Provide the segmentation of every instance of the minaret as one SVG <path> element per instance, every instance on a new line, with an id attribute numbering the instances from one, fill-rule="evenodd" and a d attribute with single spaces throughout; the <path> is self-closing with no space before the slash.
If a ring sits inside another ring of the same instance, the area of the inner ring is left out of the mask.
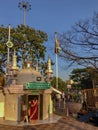
<path id="1" fill-rule="evenodd" d="M 50 56 L 48 56 L 48 60 L 46 73 L 47 75 L 48 80 L 50 80 L 51 76 L 53 73 L 53 71 L 51 65 L 51 61 Z"/>
<path id="2" fill-rule="evenodd" d="M 14 50 L 13 60 L 12 69 L 13 70 L 17 70 L 18 68 L 17 64 L 17 60 L 16 51 Z"/>
<path id="3" fill-rule="evenodd" d="M 12 81 L 12 85 L 13 83 L 15 86 L 17 79 L 17 70 L 18 72 L 17 60 L 16 51 L 14 50 L 13 60 L 12 69 L 12 79 L 11 77 Z"/>

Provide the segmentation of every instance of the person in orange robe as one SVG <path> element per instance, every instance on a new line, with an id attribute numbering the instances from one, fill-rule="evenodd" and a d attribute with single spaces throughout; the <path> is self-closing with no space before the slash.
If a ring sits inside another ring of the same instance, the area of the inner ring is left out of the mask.
<path id="1" fill-rule="evenodd" d="M 38 101 L 39 100 L 35 99 L 31 101 L 30 116 L 30 121 L 34 120 L 38 120 Z"/>

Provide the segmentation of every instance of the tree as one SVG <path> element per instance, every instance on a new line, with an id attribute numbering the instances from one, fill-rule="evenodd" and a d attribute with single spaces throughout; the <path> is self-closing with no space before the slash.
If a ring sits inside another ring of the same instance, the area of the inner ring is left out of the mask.
<path id="1" fill-rule="evenodd" d="M 14 49 L 16 50 L 18 59 L 18 64 L 22 59 L 22 66 L 24 66 L 25 61 L 28 60 L 32 61 L 33 65 L 35 65 L 38 60 L 41 61 L 39 60 L 43 61 L 45 58 L 46 47 L 44 45 L 45 42 L 47 41 L 48 37 L 46 33 L 39 30 L 35 30 L 35 29 L 28 26 L 20 25 L 19 24 L 16 28 L 12 28 L 11 31 L 11 39 L 10 39 L 13 44 L 13 46 L 10 50 L 10 55 L 12 56 Z M 8 40 L 8 26 L 7 28 L 3 26 L 1 26 L 0 29 L 0 72 L 4 72 L 5 71 L 4 67 L 5 69 L 7 58 L 7 48 L 6 44 Z"/>
<path id="2" fill-rule="evenodd" d="M 60 78 L 58 78 L 58 89 L 61 91 L 65 91 L 66 87 L 65 89 L 66 83 Z M 53 77 L 52 82 L 51 80 L 51 84 L 55 89 L 56 87 L 56 77 Z"/>
<path id="3" fill-rule="evenodd" d="M 90 70 L 90 68 L 81 68 L 79 69 L 73 69 L 73 70 L 70 75 L 70 80 L 71 78 L 74 82 L 73 87 L 81 88 L 82 89 L 93 88 L 92 77 L 92 76 L 89 72 L 88 70 Z"/>
<path id="4" fill-rule="evenodd" d="M 71 29 L 71 30 L 64 33 L 59 36 L 61 38 L 59 39 L 61 43 L 61 50 L 62 50 L 60 54 L 60 55 L 67 63 L 69 60 L 70 65 L 74 64 L 75 63 L 79 64 L 77 65 L 82 65 L 86 67 L 90 66 L 96 69 L 97 71 L 98 69 L 98 13 L 94 13 L 94 15 L 93 17 L 89 19 L 81 20 L 79 22 L 75 23 L 75 24 Z"/>

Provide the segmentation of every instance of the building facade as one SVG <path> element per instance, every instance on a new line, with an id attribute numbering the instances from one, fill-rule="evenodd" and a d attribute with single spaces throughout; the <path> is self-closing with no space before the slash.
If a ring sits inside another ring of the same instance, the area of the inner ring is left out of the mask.
<path id="1" fill-rule="evenodd" d="M 31 67 L 31 62 L 29 61 L 26 62 L 26 66 L 22 69 L 19 69 L 17 65 L 17 57 L 14 50 L 13 61 L 12 66 L 8 67 L 10 66 L 7 67 L 6 82 L 5 86 L 0 90 L 0 118 L 4 120 L 16 121 L 19 122 L 24 121 L 25 118 L 28 117 L 28 110 L 30 106 L 30 102 L 36 98 L 38 102 L 38 110 L 36 116 L 37 114 L 37 120 L 43 120 L 50 117 L 50 113 L 51 115 L 53 112 L 53 103 L 51 98 L 52 88 L 51 90 L 51 85 L 49 81 L 49 77 L 52 72 L 51 65 L 51 61 L 49 57 L 48 61 L 47 74 L 48 75 L 47 82 L 44 78 L 43 76 L 39 71 L 37 66 L 36 69 L 35 69 Z"/>

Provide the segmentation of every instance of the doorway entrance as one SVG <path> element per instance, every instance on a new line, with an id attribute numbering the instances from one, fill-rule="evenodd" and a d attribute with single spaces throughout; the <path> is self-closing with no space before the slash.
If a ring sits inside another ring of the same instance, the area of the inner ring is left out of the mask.
<path id="1" fill-rule="evenodd" d="M 31 106 L 31 102 L 33 102 L 33 100 L 37 100 L 38 103 L 37 103 L 35 108 L 37 108 L 37 110 L 34 118 L 36 118 L 36 120 L 42 120 L 43 118 L 43 94 L 33 94 L 35 95 L 29 94 L 25 94 L 21 96 L 20 103 L 19 111 L 20 115 L 19 113 L 20 117 L 19 116 L 20 120 L 20 121 L 24 121 L 25 117 L 31 116 L 30 115 L 29 111 L 30 113 L 29 109 L 30 111 Z M 33 109 L 31 110 L 32 112 L 31 113 L 35 111 Z"/>
<path id="2" fill-rule="evenodd" d="M 28 115 L 31 121 L 32 120 L 38 120 L 39 118 L 39 95 L 28 95 Z"/>

